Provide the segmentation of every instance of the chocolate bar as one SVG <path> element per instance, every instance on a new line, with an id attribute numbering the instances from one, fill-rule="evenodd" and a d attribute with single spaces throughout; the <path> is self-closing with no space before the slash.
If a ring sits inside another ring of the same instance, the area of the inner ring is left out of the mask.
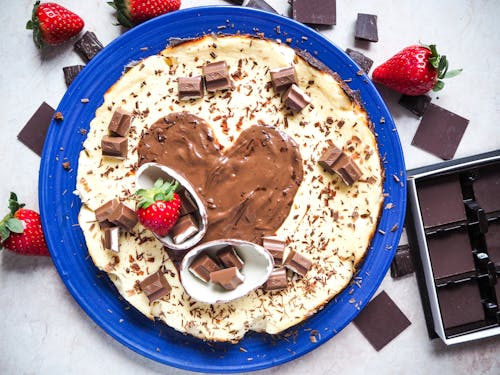
<path id="1" fill-rule="evenodd" d="M 267 291 L 280 290 L 284 289 L 288 286 L 288 282 L 287 278 L 286 269 L 285 267 L 281 267 L 273 270 L 268 279 L 263 285 L 263 289 Z"/>
<path id="2" fill-rule="evenodd" d="M 488 230 L 488 221 L 484 209 L 475 201 L 468 200 L 464 202 L 465 204 L 466 212 L 471 221 L 477 223 L 480 232 L 485 234 Z"/>
<path id="3" fill-rule="evenodd" d="M 329 146 L 322 154 L 318 162 L 324 169 L 330 173 L 336 173 L 341 177 L 345 184 L 350 186 L 362 176 L 362 172 L 352 158 L 346 154 L 331 142 L 328 142 Z"/>
<path id="4" fill-rule="evenodd" d="M 373 64 L 373 60 L 369 58 L 362 53 L 358 51 L 347 48 L 345 51 L 361 68 L 366 74 L 368 74 Z"/>
<path id="5" fill-rule="evenodd" d="M 485 318 L 479 289 L 476 280 L 471 280 L 458 284 L 454 284 L 443 287 L 437 289 L 437 293 L 444 327 L 446 329 L 481 321 Z"/>
<path id="6" fill-rule="evenodd" d="M 426 95 L 410 96 L 406 95 L 402 95 L 399 100 L 399 104 L 411 112 L 420 117 L 422 117 L 429 105 L 431 101 L 430 97 Z"/>
<path id="7" fill-rule="evenodd" d="M 274 8 L 269 5 L 266 1 L 262 0 L 248 0 L 243 6 L 257 9 L 267 11 L 273 13 L 278 13 Z"/>
<path id="8" fill-rule="evenodd" d="M 118 107 L 113 114 L 107 129 L 112 133 L 113 136 L 119 136 L 124 137 L 126 136 L 131 124 L 131 114 L 123 109 Z"/>
<path id="9" fill-rule="evenodd" d="M 498 267 L 500 267 L 500 220 L 496 220 L 489 223 L 488 231 L 484 234 L 486 243 L 486 247 L 489 257 L 494 264 Z"/>
<path id="10" fill-rule="evenodd" d="M 165 277 L 164 273 L 159 270 L 155 273 L 142 280 L 139 284 L 140 289 L 145 293 L 150 303 L 159 299 L 165 296 L 170 293 L 171 289 L 170 285 Z"/>
<path id="11" fill-rule="evenodd" d="M 202 76 L 196 76 L 194 77 L 178 77 L 178 89 L 179 99 L 182 100 L 190 99 L 203 98 L 204 92 Z"/>
<path id="12" fill-rule="evenodd" d="M 199 228 L 193 216 L 189 214 L 181 216 L 177 221 L 171 230 L 170 234 L 174 243 L 179 244 L 184 242 L 193 236 L 198 232 Z"/>
<path id="13" fill-rule="evenodd" d="M 189 269 L 192 274 L 200 279 L 205 282 L 208 282 L 210 279 L 210 274 L 215 271 L 222 269 L 207 253 L 202 253 L 196 257 L 194 261 L 190 264 Z"/>
<path id="14" fill-rule="evenodd" d="M 224 61 L 217 61 L 219 62 L 210 63 L 202 67 L 202 69 L 205 80 L 205 85 L 208 92 L 214 92 L 220 90 L 230 89 L 233 85 L 231 80 L 229 76 L 227 63 Z"/>
<path id="15" fill-rule="evenodd" d="M 318 25 L 336 25 L 336 0 L 331 0 L 327 1 L 321 0 L 292 0 L 292 18 L 297 21 L 304 23 Z"/>
<path id="16" fill-rule="evenodd" d="M 244 267 L 244 262 L 238 254 L 235 249 L 232 245 L 229 245 L 218 251 L 216 255 L 220 262 L 227 268 L 232 267 L 236 267 L 239 271 Z"/>
<path id="17" fill-rule="evenodd" d="M 67 66 L 62 68 L 63 70 L 66 86 L 69 87 L 78 74 L 82 71 L 85 66 L 83 65 L 75 65 L 71 66 Z"/>
<path id="18" fill-rule="evenodd" d="M 370 14 L 358 13 L 357 18 L 355 30 L 355 39 L 362 40 L 373 42 L 378 42 L 377 16 Z"/>
<path id="19" fill-rule="evenodd" d="M 474 195 L 479 205 L 483 208 L 486 213 L 491 213 L 496 211 L 500 211 L 500 167 L 499 163 L 494 165 L 488 166 L 479 169 L 479 177 L 473 182 Z"/>
<path id="20" fill-rule="evenodd" d="M 74 48 L 87 63 L 99 52 L 103 49 L 103 46 L 94 33 L 90 31 L 86 31 L 80 39 L 75 42 Z"/>
<path id="21" fill-rule="evenodd" d="M 229 267 L 231 268 L 226 268 L 211 272 L 210 275 L 210 280 L 211 282 L 220 284 L 224 289 L 229 290 L 234 290 L 238 285 L 242 284 L 244 280 L 244 276 L 240 272 L 237 267 Z"/>
<path id="22" fill-rule="evenodd" d="M 180 216 L 183 216 L 189 214 L 195 213 L 198 209 L 198 208 L 194 200 L 191 195 L 186 189 L 183 189 L 178 191 L 179 198 L 181 202 L 180 212 Z"/>
<path id="23" fill-rule="evenodd" d="M 103 156 L 108 156 L 123 159 L 127 157 L 128 149 L 128 139 L 125 137 L 120 137 L 104 136 L 101 141 L 102 153 Z"/>
<path id="24" fill-rule="evenodd" d="M 287 108 L 291 110 L 294 113 L 298 113 L 304 108 L 311 102 L 311 98 L 304 92 L 295 84 L 292 84 L 286 91 L 283 96 L 283 100 Z"/>
<path id="25" fill-rule="evenodd" d="M 18 140 L 40 156 L 41 156 L 47 131 L 55 112 L 53 108 L 44 101 L 37 110 L 31 117 L 17 136 Z"/>
<path id="26" fill-rule="evenodd" d="M 106 227 L 113 226 L 113 225 L 109 220 L 109 218 L 113 211 L 117 208 L 120 203 L 117 199 L 112 199 L 101 206 L 95 210 L 95 213 L 96 219 L 102 227 Z"/>
<path id="27" fill-rule="evenodd" d="M 297 78 L 295 68 L 292 66 L 289 67 L 270 69 L 271 80 L 273 87 L 276 92 L 280 92 L 284 91 L 288 88 L 293 84 L 297 84 Z"/>
<path id="28" fill-rule="evenodd" d="M 284 260 L 283 265 L 298 274 L 304 276 L 311 267 L 313 262 L 303 255 L 291 249 L 286 259 Z"/>
<path id="29" fill-rule="evenodd" d="M 107 227 L 103 228 L 103 230 L 104 234 L 103 239 L 103 244 L 105 249 L 110 250 L 115 252 L 119 252 L 120 248 L 119 246 L 120 228 L 118 227 Z"/>
<path id="30" fill-rule="evenodd" d="M 275 264 L 281 264 L 283 260 L 283 255 L 285 247 L 285 240 L 279 237 L 275 236 L 262 236 L 263 246 L 273 257 Z"/>
<path id="31" fill-rule="evenodd" d="M 130 232 L 134 227 L 137 224 L 138 220 L 137 216 L 134 210 L 122 203 L 119 203 L 118 205 L 112 212 L 109 216 L 108 220 L 114 224 L 119 226 L 126 231 Z"/>

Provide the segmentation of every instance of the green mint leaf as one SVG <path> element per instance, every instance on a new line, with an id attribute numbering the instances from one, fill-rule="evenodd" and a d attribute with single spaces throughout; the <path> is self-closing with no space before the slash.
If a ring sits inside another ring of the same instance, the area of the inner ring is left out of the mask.
<path id="1" fill-rule="evenodd" d="M 7 220 L 5 224 L 6 228 L 12 232 L 17 233 L 22 233 L 24 230 L 24 226 L 20 219 L 15 218 L 11 218 Z"/>
<path id="2" fill-rule="evenodd" d="M 463 70 L 464 69 L 454 69 L 456 70 L 447 71 L 444 76 L 443 78 L 452 78 L 460 74 Z"/>

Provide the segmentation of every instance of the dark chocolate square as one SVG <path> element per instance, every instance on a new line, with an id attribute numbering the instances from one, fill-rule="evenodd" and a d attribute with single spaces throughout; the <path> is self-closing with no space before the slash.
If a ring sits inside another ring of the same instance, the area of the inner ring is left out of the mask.
<path id="1" fill-rule="evenodd" d="M 423 181 L 417 185 L 417 191 L 421 213 L 425 228 L 429 228 L 451 223 L 465 221 L 466 215 L 459 178 L 457 175 L 450 175 Z"/>
<path id="2" fill-rule="evenodd" d="M 369 303 L 354 320 L 355 326 L 360 330 L 363 335 L 378 352 L 408 327 L 411 323 L 408 319 L 387 294 L 384 290 L 378 295 L 369 302 Z"/>
<path id="3" fill-rule="evenodd" d="M 90 31 L 86 31 L 81 38 L 77 40 L 74 44 L 74 48 L 77 53 L 87 62 L 88 62 L 100 52 L 103 48 L 103 44 L 99 41 L 94 33 Z"/>
<path id="4" fill-rule="evenodd" d="M 430 97 L 426 95 L 411 96 L 407 95 L 402 95 L 399 100 L 399 104 L 411 112 L 420 117 L 422 117 L 427 109 L 431 101 Z"/>
<path id="5" fill-rule="evenodd" d="M 435 279 L 439 279 L 469 272 L 475 272 L 473 256 L 468 233 L 465 229 L 460 230 L 446 231 L 427 237 L 427 244 Z"/>
<path id="6" fill-rule="evenodd" d="M 496 211 L 500 211 L 500 163 L 497 163 L 490 166 L 484 167 L 478 170 L 479 178 L 473 182 L 474 195 L 477 201 L 487 214 Z"/>
<path id="7" fill-rule="evenodd" d="M 63 70 L 66 86 L 69 87 L 78 74 L 82 71 L 85 66 L 83 65 L 75 65 L 71 66 L 67 66 L 62 68 Z"/>
<path id="8" fill-rule="evenodd" d="M 488 228 L 488 232 L 484 234 L 487 248 L 487 252 L 490 259 L 498 266 L 500 266 L 500 221 L 496 220 L 498 221 L 490 222 Z"/>
<path id="9" fill-rule="evenodd" d="M 363 40 L 374 42 L 378 42 L 377 16 L 370 14 L 358 13 L 357 18 L 355 30 L 355 39 Z"/>
<path id="10" fill-rule="evenodd" d="M 18 140 L 40 156 L 41 156 L 46 135 L 49 126 L 54 115 L 54 109 L 44 101 L 28 121 L 24 127 L 17 136 Z"/>
<path id="11" fill-rule="evenodd" d="M 320 25 L 336 25 L 336 0 L 331 0 L 327 1 L 321 0 L 292 0 L 292 18 L 302 23 Z"/>
<path id="12" fill-rule="evenodd" d="M 500 282 L 496 282 L 498 283 L 495 286 L 495 292 L 496 296 L 497 304 L 500 305 Z"/>
<path id="13" fill-rule="evenodd" d="M 469 120 L 462 117 L 432 103 L 430 103 L 422 118 L 416 133 L 412 141 L 412 145 L 431 153 L 445 160 L 448 160 L 453 158 L 460 142 L 469 122 Z"/>
<path id="14" fill-rule="evenodd" d="M 348 48 L 347 47 L 346 52 L 361 68 L 366 74 L 368 74 L 373 64 L 373 60 L 369 58 L 362 53 L 358 51 Z"/>
<path id="15" fill-rule="evenodd" d="M 249 0 L 244 6 L 253 8 L 266 11 L 273 13 L 277 13 L 277 11 L 269 5 L 266 1 L 262 0 Z"/>
<path id="16" fill-rule="evenodd" d="M 480 321 L 484 319 L 484 311 L 482 306 L 479 288 L 476 281 L 472 280 L 462 283 L 439 288 L 438 287 L 437 291 L 442 321 L 445 329 L 451 328 Z"/>
<path id="17" fill-rule="evenodd" d="M 392 278 L 398 278 L 414 273 L 414 267 L 410 247 L 407 245 L 398 246 L 396 253 L 390 267 L 390 273 Z"/>

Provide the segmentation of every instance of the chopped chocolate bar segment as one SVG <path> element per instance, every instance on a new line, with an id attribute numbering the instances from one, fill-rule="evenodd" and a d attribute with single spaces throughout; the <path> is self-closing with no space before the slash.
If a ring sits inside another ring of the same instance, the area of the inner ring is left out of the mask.
<path id="1" fill-rule="evenodd" d="M 297 113 L 301 111 L 304 108 L 311 102 L 311 98 L 304 92 L 295 84 L 292 84 L 286 91 L 283 96 L 283 100 L 287 108 L 289 108 L 292 112 Z"/>
<path id="2" fill-rule="evenodd" d="M 362 176 L 362 172 L 352 158 L 346 155 L 347 154 L 342 154 L 335 165 L 336 173 L 341 177 L 345 184 L 349 185 L 349 186 L 353 184 Z"/>
<path id="3" fill-rule="evenodd" d="M 285 267 L 281 267 L 273 270 L 268 279 L 263 285 L 263 289 L 267 291 L 280 290 L 284 289 L 288 286 L 288 282 L 287 278 L 286 269 Z"/>
<path id="4" fill-rule="evenodd" d="M 120 203 L 118 199 L 112 199 L 101 206 L 95 210 L 95 214 L 96 218 L 100 225 L 109 223 L 110 225 L 105 225 L 108 226 L 112 225 L 113 224 L 109 222 L 109 218 L 113 212 L 118 206 Z"/>
<path id="5" fill-rule="evenodd" d="M 108 129 L 113 135 L 124 137 L 126 136 L 131 124 L 131 113 L 128 112 L 121 108 L 117 108 L 113 114 L 109 124 Z"/>
<path id="6" fill-rule="evenodd" d="M 448 160 L 453 158 L 460 142 L 469 122 L 469 120 L 462 117 L 432 103 L 430 103 L 422 118 L 415 135 L 412 141 L 412 145 L 431 153 L 445 160 Z"/>
<path id="7" fill-rule="evenodd" d="M 348 49 L 347 47 L 346 52 L 361 68 L 366 74 L 368 74 L 373 64 L 373 60 L 369 58 L 360 52 L 349 48 Z"/>
<path id="8" fill-rule="evenodd" d="M 178 191 L 179 198 L 181 202 L 180 212 L 180 216 L 182 216 L 195 213 L 198 209 L 198 208 L 194 200 L 191 195 L 186 189 L 183 189 Z"/>
<path id="9" fill-rule="evenodd" d="M 171 230 L 170 234 L 174 243 L 179 244 L 184 242 L 195 235 L 198 232 L 199 228 L 193 216 L 189 214 L 181 216 L 177 221 Z"/>
<path id="10" fill-rule="evenodd" d="M 318 25 L 336 25 L 336 0 L 292 0 L 292 18 L 303 23 Z"/>
<path id="11" fill-rule="evenodd" d="M 103 156 L 109 156 L 123 159 L 127 157 L 128 149 L 128 138 L 124 137 L 120 137 L 104 136 L 101 141 L 102 153 Z"/>
<path id="12" fill-rule="evenodd" d="M 194 261 L 190 264 L 189 269 L 192 274 L 205 282 L 210 281 L 210 274 L 215 271 L 222 269 L 207 253 L 202 253 L 196 257 Z"/>
<path id="13" fill-rule="evenodd" d="M 40 156 L 42 154 L 45 137 L 55 111 L 52 107 L 45 102 L 44 101 L 32 116 L 17 136 L 18 140 Z"/>
<path id="14" fill-rule="evenodd" d="M 217 61 L 219 62 L 210 63 L 202 67 L 202 69 L 205 80 L 205 85 L 208 92 L 214 92 L 220 90 L 231 89 L 233 86 L 232 82 L 229 76 L 227 63 L 224 61 Z"/>
<path id="15" fill-rule="evenodd" d="M 330 173 L 336 173 L 335 165 L 343 153 L 343 151 L 333 144 L 330 140 L 328 143 L 329 147 L 324 151 L 320 158 L 318 162 L 320 166 Z"/>
<path id="16" fill-rule="evenodd" d="M 193 77 L 178 77 L 178 89 L 179 99 L 182 100 L 194 99 L 203 97 L 204 93 L 203 83 L 202 76 L 197 76 Z"/>
<path id="17" fill-rule="evenodd" d="M 484 314 L 479 287 L 474 279 L 463 283 L 442 287 L 437 289 L 437 293 L 441 315 L 444 327 L 446 329 L 484 320 Z"/>
<path id="18" fill-rule="evenodd" d="M 266 1 L 262 0 L 248 0 L 244 5 L 245 7 L 249 7 L 266 11 L 273 13 L 278 13 L 274 8 L 269 5 Z"/>
<path id="19" fill-rule="evenodd" d="M 393 278 L 399 278 L 413 273 L 415 271 L 409 245 L 404 245 L 398 247 L 390 268 L 391 276 Z"/>
<path id="20" fill-rule="evenodd" d="M 140 289 L 145 293 L 151 303 L 165 296 L 170 293 L 171 289 L 170 285 L 165 277 L 164 273 L 159 270 L 155 273 L 149 276 L 143 280 L 139 283 Z"/>
<path id="21" fill-rule="evenodd" d="M 94 33 L 90 31 L 86 31 L 80 39 L 75 42 L 74 47 L 75 49 L 86 62 L 89 62 L 99 52 L 103 49 L 103 46 Z"/>
<path id="22" fill-rule="evenodd" d="M 402 95 L 399 100 L 399 104 L 411 112 L 420 117 L 422 117 L 427 109 L 431 101 L 430 97 L 426 95 L 410 96 L 406 95 Z"/>
<path id="23" fill-rule="evenodd" d="M 304 276 L 311 267 L 312 265 L 312 261 L 303 255 L 291 249 L 286 259 L 284 260 L 283 265 L 298 274 Z"/>
<path id="24" fill-rule="evenodd" d="M 238 285 L 242 284 L 244 280 L 244 276 L 240 272 L 237 267 L 231 267 L 229 268 L 221 269 L 210 273 L 210 281 L 216 283 L 220 284 L 224 289 L 229 290 L 234 290 Z"/>
<path id="25" fill-rule="evenodd" d="M 474 181 L 473 186 L 475 197 L 479 205 L 483 208 L 486 213 L 491 213 L 496 211 L 500 211 L 500 164 L 498 163 L 493 165 L 484 167 L 479 170 L 479 178 Z"/>
<path id="26" fill-rule="evenodd" d="M 120 226 L 122 228 L 126 231 L 130 232 L 134 227 L 137 224 L 138 220 L 137 216 L 134 210 L 122 203 L 119 203 L 118 205 L 109 216 L 109 221 L 116 225 Z"/>
<path id="27" fill-rule="evenodd" d="M 297 84 L 297 78 L 295 68 L 292 66 L 289 67 L 270 69 L 271 80 L 273 87 L 276 92 L 280 92 L 284 91 L 288 88 L 293 84 Z"/>
<path id="28" fill-rule="evenodd" d="M 284 250 L 286 245 L 285 240 L 277 236 L 262 236 L 263 246 L 273 257 L 275 264 L 282 264 Z"/>
<path id="29" fill-rule="evenodd" d="M 119 246 L 120 228 L 118 227 L 105 227 L 103 230 L 104 234 L 103 239 L 104 248 L 115 252 L 119 252 L 120 248 Z"/>
<path id="30" fill-rule="evenodd" d="M 67 66 L 62 68 L 63 70 L 66 86 L 69 87 L 78 74 L 82 71 L 85 66 L 83 65 L 75 65 L 71 66 Z"/>
<path id="31" fill-rule="evenodd" d="M 239 271 L 244 267 L 244 262 L 238 254 L 235 248 L 231 245 L 229 245 L 218 251 L 216 255 L 220 262 L 227 268 L 232 267 L 236 267 Z"/>
<path id="32" fill-rule="evenodd" d="M 358 13 L 356 24 L 355 35 L 355 39 L 362 40 L 374 42 L 378 42 L 377 16 L 370 14 Z"/>

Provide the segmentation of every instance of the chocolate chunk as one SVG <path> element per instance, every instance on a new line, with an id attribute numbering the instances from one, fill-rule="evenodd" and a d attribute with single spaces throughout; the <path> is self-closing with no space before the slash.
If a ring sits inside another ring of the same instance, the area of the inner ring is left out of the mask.
<path id="1" fill-rule="evenodd" d="M 69 87 L 78 74 L 82 71 L 85 66 L 83 65 L 76 65 L 72 66 L 69 66 L 63 67 L 63 71 L 66 85 Z"/>
<path id="2" fill-rule="evenodd" d="M 150 302 L 155 301 L 165 296 L 170 293 L 171 289 L 170 285 L 165 277 L 164 273 L 159 270 L 155 273 L 149 276 L 143 280 L 139 283 L 140 288 L 146 295 Z"/>
<path id="3" fill-rule="evenodd" d="M 119 246 L 120 228 L 118 227 L 105 227 L 103 230 L 104 234 L 103 239 L 103 244 L 105 249 L 110 250 L 115 252 L 119 252 L 120 248 Z"/>
<path id="4" fill-rule="evenodd" d="M 342 155 L 343 151 L 335 145 L 330 140 L 328 143 L 328 147 L 323 153 L 320 158 L 318 162 L 320 166 L 330 173 L 336 173 L 335 163 L 336 163 Z"/>
<path id="5" fill-rule="evenodd" d="M 318 162 L 324 169 L 330 173 L 336 173 L 341 177 L 345 184 L 350 186 L 362 176 L 362 172 L 352 158 L 344 153 L 344 152 L 333 144 L 330 140 L 328 143 L 329 147 L 322 154 Z"/>
<path id="6" fill-rule="evenodd" d="M 297 113 L 301 111 L 304 108 L 311 102 L 311 98 L 296 85 L 292 84 L 286 91 L 283 96 L 283 100 L 287 108 L 289 108 L 292 112 Z"/>
<path id="7" fill-rule="evenodd" d="M 468 200 L 464 202 L 465 204 L 466 211 L 470 221 L 477 223 L 480 232 L 485 234 L 488 230 L 488 221 L 484 209 L 475 201 Z"/>
<path id="8" fill-rule="evenodd" d="M 311 267 L 312 265 L 312 261 L 303 255 L 291 249 L 286 259 L 284 260 L 283 265 L 298 274 L 304 276 Z"/>
<path id="9" fill-rule="evenodd" d="M 262 236 L 263 246 L 273 257 L 275 264 L 282 264 L 283 259 L 283 255 L 285 247 L 285 240 L 277 236 Z"/>
<path id="10" fill-rule="evenodd" d="M 361 68 L 366 74 L 368 74 L 373 64 L 373 60 L 369 58 L 360 52 L 349 48 L 348 49 L 347 47 L 346 52 Z"/>
<path id="11" fill-rule="evenodd" d="M 238 5 L 242 5 L 244 1 L 245 0 L 225 0 L 228 1 L 234 4 Z"/>
<path id="12" fill-rule="evenodd" d="M 249 7 L 266 11 L 273 13 L 278 13 L 274 8 L 269 5 L 266 1 L 262 0 L 248 0 L 244 5 L 245 7 Z"/>
<path id="13" fill-rule="evenodd" d="M 493 221 L 489 223 L 488 231 L 485 235 L 485 239 L 487 247 L 487 252 L 491 261 L 495 263 L 498 266 L 500 266 L 500 221 L 496 220 L 498 221 Z"/>
<path id="14" fill-rule="evenodd" d="M 354 324 L 375 349 L 379 351 L 406 329 L 411 323 L 408 319 L 393 301 L 385 291 L 383 291 L 370 301 L 367 306 L 363 308 L 359 314 L 354 320 Z"/>
<path id="15" fill-rule="evenodd" d="M 199 230 L 199 228 L 193 216 L 188 214 L 180 217 L 175 224 L 171 230 L 170 234 L 174 243 L 179 244 L 184 242 L 195 235 Z"/>
<path id="16" fill-rule="evenodd" d="M 404 245 L 402 246 L 398 246 L 396 253 L 390 267 L 391 277 L 394 278 L 399 278 L 413 273 L 415 271 L 409 245 Z"/>
<path id="17" fill-rule="evenodd" d="M 18 140 L 40 156 L 41 156 L 46 135 L 55 110 L 44 101 L 32 116 L 17 136 Z"/>
<path id="18" fill-rule="evenodd" d="M 479 288 L 475 280 L 471 280 L 463 283 L 442 287 L 437 289 L 437 293 L 443 324 L 445 329 L 451 328 L 484 320 L 484 313 Z"/>
<path id="19" fill-rule="evenodd" d="M 126 231 L 130 232 L 134 227 L 137 224 L 138 220 L 137 216 L 134 210 L 122 203 L 119 203 L 118 205 L 109 216 L 109 221 L 116 225 L 120 226 L 122 228 Z"/>
<path id="20" fill-rule="evenodd" d="M 90 31 L 86 31 L 80 39 L 75 42 L 74 48 L 87 63 L 99 52 L 103 49 L 103 46 L 94 33 Z"/>
<path id="21" fill-rule="evenodd" d="M 431 101 L 430 97 L 426 95 L 410 96 L 406 95 L 402 95 L 399 100 L 399 104 L 413 113 L 417 116 L 422 117 L 427 109 Z"/>
<path id="22" fill-rule="evenodd" d="M 222 269 L 207 253 L 202 253 L 196 257 L 194 261 L 190 264 L 189 269 L 191 273 L 200 279 L 206 282 L 210 281 L 210 274 L 215 271 Z"/>
<path id="23" fill-rule="evenodd" d="M 264 284 L 263 287 L 264 290 L 268 291 L 285 289 L 288 285 L 287 275 L 285 267 L 281 267 L 273 270 L 268 279 Z"/>
<path id="24" fill-rule="evenodd" d="M 271 80 L 273 87 L 276 92 L 281 92 L 287 89 L 291 84 L 297 84 L 297 78 L 295 68 L 292 66 L 289 67 L 270 69 Z"/>
<path id="25" fill-rule="evenodd" d="M 430 103 L 422 118 L 418 128 L 412 141 L 413 145 L 446 160 L 452 159 L 456 151 L 469 122 L 468 120 L 432 103 Z"/>
<path id="26" fill-rule="evenodd" d="M 219 62 L 210 63 L 202 67 L 202 69 L 205 80 L 205 84 L 207 91 L 212 92 L 216 92 L 214 91 L 229 89 L 233 87 L 232 81 L 231 81 L 229 76 L 227 63 L 224 61 L 217 61 Z"/>
<path id="27" fill-rule="evenodd" d="M 240 257 L 233 246 L 229 245 L 218 251 L 216 255 L 220 262 L 227 268 L 231 267 L 235 267 L 239 270 L 243 269 L 244 263 Z"/>
<path id="28" fill-rule="evenodd" d="M 196 203 L 189 192 L 185 189 L 183 189 L 178 191 L 179 198 L 181 202 L 180 212 L 180 216 L 183 216 L 189 214 L 195 213 L 198 209 Z"/>
<path id="29" fill-rule="evenodd" d="M 193 77 L 178 77 L 178 89 L 179 99 L 182 100 L 200 98 L 202 98 L 204 94 L 203 81 L 201 76 L 197 76 Z"/>
<path id="30" fill-rule="evenodd" d="M 122 159 L 127 157 L 128 149 L 128 139 L 125 137 L 120 137 L 104 136 L 101 141 L 102 153 L 103 156 L 109 156 L 118 158 Z"/>
<path id="31" fill-rule="evenodd" d="M 303 23 L 318 25 L 336 25 L 336 0 L 331 0 L 327 1 L 321 0 L 292 0 L 292 18 Z"/>
<path id="32" fill-rule="evenodd" d="M 355 32 L 355 39 L 362 40 L 374 42 L 378 42 L 377 16 L 369 14 L 358 13 L 357 18 Z"/>
<path id="33" fill-rule="evenodd" d="M 479 178 L 473 182 L 474 195 L 479 205 L 483 208 L 486 213 L 491 213 L 496 211 L 500 211 L 500 166 L 498 163 L 493 165 L 484 167 L 479 170 Z"/>
<path id="34" fill-rule="evenodd" d="M 120 202 L 116 199 L 112 199 L 101 206 L 95 210 L 95 213 L 96 219 L 102 227 L 105 227 L 114 226 L 109 220 L 109 218 L 113 211 L 119 206 Z"/>
<path id="35" fill-rule="evenodd" d="M 237 267 L 231 267 L 229 268 L 221 269 L 210 273 L 210 281 L 216 283 L 220 284 L 224 289 L 229 290 L 234 290 L 238 285 L 242 284 L 244 280 L 244 276 L 240 272 Z"/>
<path id="36" fill-rule="evenodd" d="M 173 47 L 181 44 L 187 42 L 191 41 L 195 38 L 186 38 L 174 37 L 170 37 L 168 40 L 168 45 L 169 47 Z"/>
<path id="37" fill-rule="evenodd" d="M 131 114 L 123 109 L 118 107 L 113 114 L 107 129 L 114 135 L 124 137 L 126 136 L 131 124 Z"/>

